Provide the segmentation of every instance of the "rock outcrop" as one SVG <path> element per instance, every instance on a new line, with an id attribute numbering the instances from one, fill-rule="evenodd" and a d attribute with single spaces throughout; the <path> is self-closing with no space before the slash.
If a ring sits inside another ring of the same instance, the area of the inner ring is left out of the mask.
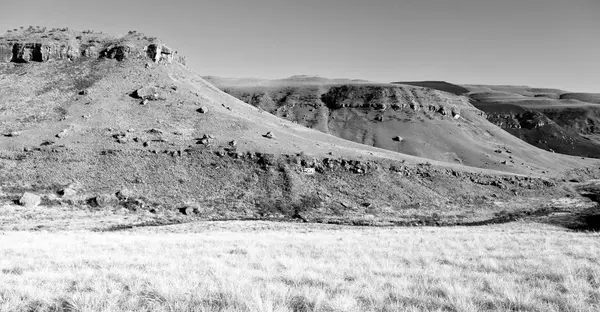
<path id="1" fill-rule="evenodd" d="M 41 204 L 41 197 L 35 194 L 25 192 L 19 200 L 19 204 L 28 208 L 32 208 L 36 207 Z"/>
<path id="2" fill-rule="evenodd" d="M 130 54 L 132 49 L 130 46 L 124 45 L 119 45 L 117 46 L 110 46 L 107 48 L 101 51 L 100 56 L 103 57 L 111 59 L 115 59 L 118 61 L 122 61 L 129 57 Z"/>
<path id="3" fill-rule="evenodd" d="M 460 108 L 456 105 L 465 106 L 470 106 L 466 103 L 453 103 L 445 96 L 438 91 L 429 89 L 425 89 L 419 90 L 402 88 L 394 85 L 383 85 L 349 84 L 345 85 L 331 87 L 326 93 L 321 96 L 321 101 L 330 109 L 353 108 L 360 108 L 384 111 L 388 109 L 398 110 L 409 109 L 416 111 L 424 110 L 429 112 L 438 113 L 443 116 L 455 116 L 460 114 Z M 457 97 L 458 101 L 463 100 Z"/>
<path id="4" fill-rule="evenodd" d="M 145 48 L 148 57 L 152 59 L 156 63 L 167 63 L 169 64 L 173 62 L 174 56 L 174 51 L 168 47 L 162 44 L 151 44 Z"/>
<path id="5" fill-rule="evenodd" d="M 0 63 L 12 62 L 16 63 L 45 62 L 51 60 L 74 60 L 80 58 L 105 58 L 123 61 L 133 56 L 138 57 L 150 57 L 155 63 L 170 64 L 175 60 L 182 63 L 183 58 L 175 58 L 176 52 L 163 44 L 153 43 L 154 38 L 140 37 L 131 37 L 132 35 L 117 39 L 97 34 L 91 34 L 87 32 L 50 32 L 43 33 L 24 33 L 19 35 L 11 34 L 0 38 Z"/>

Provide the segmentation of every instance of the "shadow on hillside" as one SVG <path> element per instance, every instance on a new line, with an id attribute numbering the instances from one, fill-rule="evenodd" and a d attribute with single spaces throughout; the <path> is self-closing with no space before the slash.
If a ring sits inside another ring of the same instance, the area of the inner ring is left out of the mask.
<path id="1" fill-rule="evenodd" d="M 151 220 L 148 221 L 130 224 L 126 224 L 114 225 L 109 227 L 103 228 L 97 228 L 93 231 L 100 232 L 114 232 L 135 229 L 133 228 L 150 227 L 155 227 L 171 225 L 186 223 L 182 220 Z"/>
<path id="2" fill-rule="evenodd" d="M 576 213 L 550 215 L 542 221 L 545 223 L 563 227 L 569 229 L 576 231 L 600 231 L 600 207 L 596 206 Z"/>

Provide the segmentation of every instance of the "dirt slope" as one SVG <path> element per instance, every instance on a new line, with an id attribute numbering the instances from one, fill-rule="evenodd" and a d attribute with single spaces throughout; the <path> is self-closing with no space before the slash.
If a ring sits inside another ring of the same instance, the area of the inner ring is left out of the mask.
<path id="1" fill-rule="evenodd" d="M 359 222 L 364 219 L 411 223 L 413 219 L 435 221 L 441 218 L 460 219 L 497 211 L 496 203 L 515 199 L 532 200 L 536 207 L 549 204 L 550 199 L 574 193 L 562 180 L 549 179 L 554 176 L 569 178 L 596 175 L 597 162 L 541 153 L 523 144 L 525 153 L 512 152 L 515 160 L 536 160 L 513 170 L 533 176 L 521 176 L 430 160 L 345 140 L 277 117 L 226 94 L 188 69 L 175 51 L 155 39 L 134 32 L 120 39 L 96 33 L 57 30 L 5 34 L 0 40 L 4 57 L 0 67 L 0 193 L 4 200 L 15 200 L 25 191 L 43 195 L 44 203 L 81 206 L 100 209 L 117 205 L 130 209 L 152 213 L 183 208 L 184 213 L 210 219 L 291 219 L 333 222 Z M 477 132 L 466 121 L 483 123 L 476 110 L 463 101 L 449 99 L 443 108 L 447 115 L 421 110 L 413 114 L 436 120 L 430 126 L 436 134 L 447 135 L 448 124 L 456 125 L 456 134 Z M 501 146 L 506 133 L 492 127 L 485 143 L 476 135 L 470 141 L 485 147 L 495 162 L 509 155 L 493 153 L 493 149 Z M 327 88 L 334 103 L 346 103 L 349 109 L 358 104 L 349 100 L 347 92 L 363 92 L 353 89 Z M 356 114 L 341 110 L 339 116 L 342 124 L 351 123 Z M 439 94 L 410 88 L 410 92 L 424 92 L 423 96 L 438 98 Z M 461 108 L 461 119 L 450 118 L 453 108 Z M 77 194 L 67 197 L 60 190 L 66 187 Z M 388 86 L 371 86 L 376 90 L 395 91 Z M 295 77 L 305 85 L 313 79 Z M 359 117 L 359 123 L 372 117 Z"/>

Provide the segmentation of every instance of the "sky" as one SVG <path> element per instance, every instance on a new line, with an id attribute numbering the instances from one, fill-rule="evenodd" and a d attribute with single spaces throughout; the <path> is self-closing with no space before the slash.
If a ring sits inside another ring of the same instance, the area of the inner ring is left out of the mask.
<path id="1" fill-rule="evenodd" d="M 0 0 L 0 31 L 25 26 L 68 27 L 72 29 L 89 29 L 116 34 L 125 34 L 130 30 L 136 30 L 161 39 L 168 45 L 187 57 L 189 67 L 200 74 L 230 77 L 282 78 L 294 75 L 316 75 L 332 78 L 364 79 L 381 82 L 401 81 L 442 80 L 460 84 L 504 84 L 559 88 L 571 91 L 600 92 L 600 0 L 291 0 L 101 0 L 29 0 L 25 2 Z"/>

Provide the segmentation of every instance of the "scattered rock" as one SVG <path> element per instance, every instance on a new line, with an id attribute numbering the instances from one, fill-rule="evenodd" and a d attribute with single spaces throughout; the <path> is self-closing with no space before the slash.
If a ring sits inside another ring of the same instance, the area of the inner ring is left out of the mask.
<path id="1" fill-rule="evenodd" d="M 89 94 L 89 91 L 87 90 L 82 90 L 77 93 L 80 95 L 84 95 L 84 96 Z"/>
<path id="2" fill-rule="evenodd" d="M 56 135 L 57 138 L 62 138 L 66 136 L 68 132 L 68 131 L 69 130 L 65 129 L 63 130 L 57 134 Z"/>
<path id="3" fill-rule="evenodd" d="M 229 146 L 233 147 L 237 146 L 237 142 L 234 140 L 233 140 L 228 143 L 229 145 Z"/>
<path id="4" fill-rule="evenodd" d="M 214 141 L 214 137 L 213 135 L 209 135 L 205 134 L 199 141 L 198 143 L 200 144 L 207 145 L 213 142 Z"/>
<path id="5" fill-rule="evenodd" d="M 38 206 L 41 202 L 41 197 L 37 195 L 32 193 L 27 192 L 22 195 L 22 196 L 19 200 L 19 204 L 25 207 L 29 208 L 33 208 Z"/>
<path id="6" fill-rule="evenodd" d="M 113 194 L 101 194 L 89 199 L 87 201 L 90 206 L 100 208 L 104 208 L 112 206 L 116 206 L 118 203 L 118 198 Z"/>
<path id="7" fill-rule="evenodd" d="M 57 193 L 63 198 L 67 199 L 72 198 L 76 196 L 77 192 L 74 185 L 71 184 L 64 188 L 59 190 L 58 191 Z"/>
<path id="8" fill-rule="evenodd" d="M 126 198 L 122 204 L 126 209 L 127 209 L 131 211 L 136 211 L 144 209 L 145 205 L 146 206 L 144 202 L 141 199 L 137 198 Z"/>
<path id="9" fill-rule="evenodd" d="M 195 215 L 199 213 L 199 208 L 194 206 L 187 206 L 179 208 L 178 209 L 178 210 L 181 214 L 188 215 L 188 216 Z"/>
<path id="10" fill-rule="evenodd" d="M 134 195 L 134 193 L 126 188 L 124 188 L 122 189 L 116 193 L 115 192 L 115 196 L 120 200 L 123 201 L 133 197 Z"/>
<path id="11" fill-rule="evenodd" d="M 3 136 L 8 137 L 16 137 L 20 135 L 20 132 L 15 131 L 11 131 L 11 132 L 4 133 Z"/>
<path id="12" fill-rule="evenodd" d="M 156 87 L 150 86 L 146 86 L 135 91 L 135 92 L 134 96 L 141 99 L 146 100 L 158 100 L 160 96 L 159 95 L 159 91 Z"/>
<path id="13" fill-rule="evenodd" d="M 143 105 L 147 105 L 149 102 L 149 100 L 147 99 L 145 99 L 139 104 Z"/>

